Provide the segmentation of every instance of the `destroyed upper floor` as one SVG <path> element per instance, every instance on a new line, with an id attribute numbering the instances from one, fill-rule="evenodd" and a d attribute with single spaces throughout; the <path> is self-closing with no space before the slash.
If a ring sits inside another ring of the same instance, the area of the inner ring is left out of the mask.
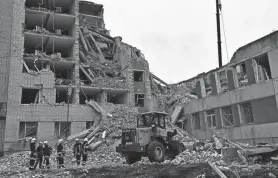
<path id="1" fill-rule="evenodd" d="M 174 85 L 177 88 L 190 88 L 191 93 L 197 95 L 199 99 L 204 98 L 211 95 L 216 95 L 220 93 L 229 91 L 238 88 L 247 87 L 253 84 L 258 83 L 272 79 L 277 77 L 276 63 L 278 56 L 278 54 L 273 54 L 276 52 L 270 52 L 277 48 L 278 44 L 278 33 L 277 31 L 259 39 L 240 48 L 235 52 L 230 62 L 224 66 L 210 71 L 209 72 L 200 74 L 194 78 L 179 83 Z"/>

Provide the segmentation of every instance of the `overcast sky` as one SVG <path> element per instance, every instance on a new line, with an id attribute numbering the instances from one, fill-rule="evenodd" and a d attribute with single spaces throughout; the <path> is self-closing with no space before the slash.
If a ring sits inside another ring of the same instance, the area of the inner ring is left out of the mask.
<path id="1" fill-rule="evenodd" d="M 107 29 L 111 31 L 111 36 L 122 36 L 124 42 L 136 47 L 143 52 L 150 66 L 151 71 L 167 83 L 173 83 L 188 79 L 202 73 L 218 67 L 217 43 L 216 32 L 215 0 L 112 0 L 91 0 L 94 2 L 99 3 L 104 5 L 104 17 Z M 278 0 L 222 0 L 222 10 L 227 40 L 229 59 L 239 47 L 257 39 L 270 33 L 274 30 L 278 30 Z M 222 38 L 223 64 L 227 64 L 228 60 L 224 41 L 223 28 L 222 30 Z"/>

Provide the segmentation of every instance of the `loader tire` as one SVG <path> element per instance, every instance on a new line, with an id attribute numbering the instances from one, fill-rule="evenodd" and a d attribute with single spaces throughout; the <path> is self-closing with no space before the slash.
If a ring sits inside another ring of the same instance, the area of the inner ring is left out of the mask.
<path id="1" fill-rule="evenodd" d="M 161 142 L 157 141 L 153 141 L 148 145 L 147 150 L 147 155 L 150 161 L 153 162 L 163 162 L 164 160 L 165 154 L 165 150 L 164 146 Z"/>
<path id="2" fill-rule="evenodd" d="M 132 165 L 130 164 L 134 164 L 136 162 L 141 160 L 141 156 L 139 155 L 129 154 L 127 154 L 125 155 L 126 163 Z"/>

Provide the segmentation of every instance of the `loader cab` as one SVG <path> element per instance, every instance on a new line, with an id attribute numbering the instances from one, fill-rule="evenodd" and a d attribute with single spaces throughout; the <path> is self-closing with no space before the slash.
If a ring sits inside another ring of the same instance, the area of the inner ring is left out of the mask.
<path id="1" fill-rule="evenodd" d="M 141 128 L 154 127 L 152 126 L 158 127 L 162 129 L 165 129 L 166 125 L 165 118 L 166 120 L 167 113 L 159 112 L 148 112 L 146 113 L 142 113 L 137 116 L 137 128 Z"/>

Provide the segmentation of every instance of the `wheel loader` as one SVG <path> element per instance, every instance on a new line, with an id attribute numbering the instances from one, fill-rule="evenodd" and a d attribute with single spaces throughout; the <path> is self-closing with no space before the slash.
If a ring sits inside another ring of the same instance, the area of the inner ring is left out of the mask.
<path id="1" fill-rule="evenodd" d="M 141 160 L 142 157 L 147 157 L 152 162 L 164 162 L 165 156 L 174 157 L 185 150 L 183 143 L 172 139 L 177 133 L 177 130 L 171 131 L 166 131 L 166 116 L 169 114 L 162 112 L 149 112 L 145 113 L 142 113 L 137 116 L 137 128 L 123 129 L 122 132 L 122 140 L 118 147 L 116 147 L 116 152 L 121 153 L 125 157 L 127 164 L 132 164 L 136 162 Z"/>

